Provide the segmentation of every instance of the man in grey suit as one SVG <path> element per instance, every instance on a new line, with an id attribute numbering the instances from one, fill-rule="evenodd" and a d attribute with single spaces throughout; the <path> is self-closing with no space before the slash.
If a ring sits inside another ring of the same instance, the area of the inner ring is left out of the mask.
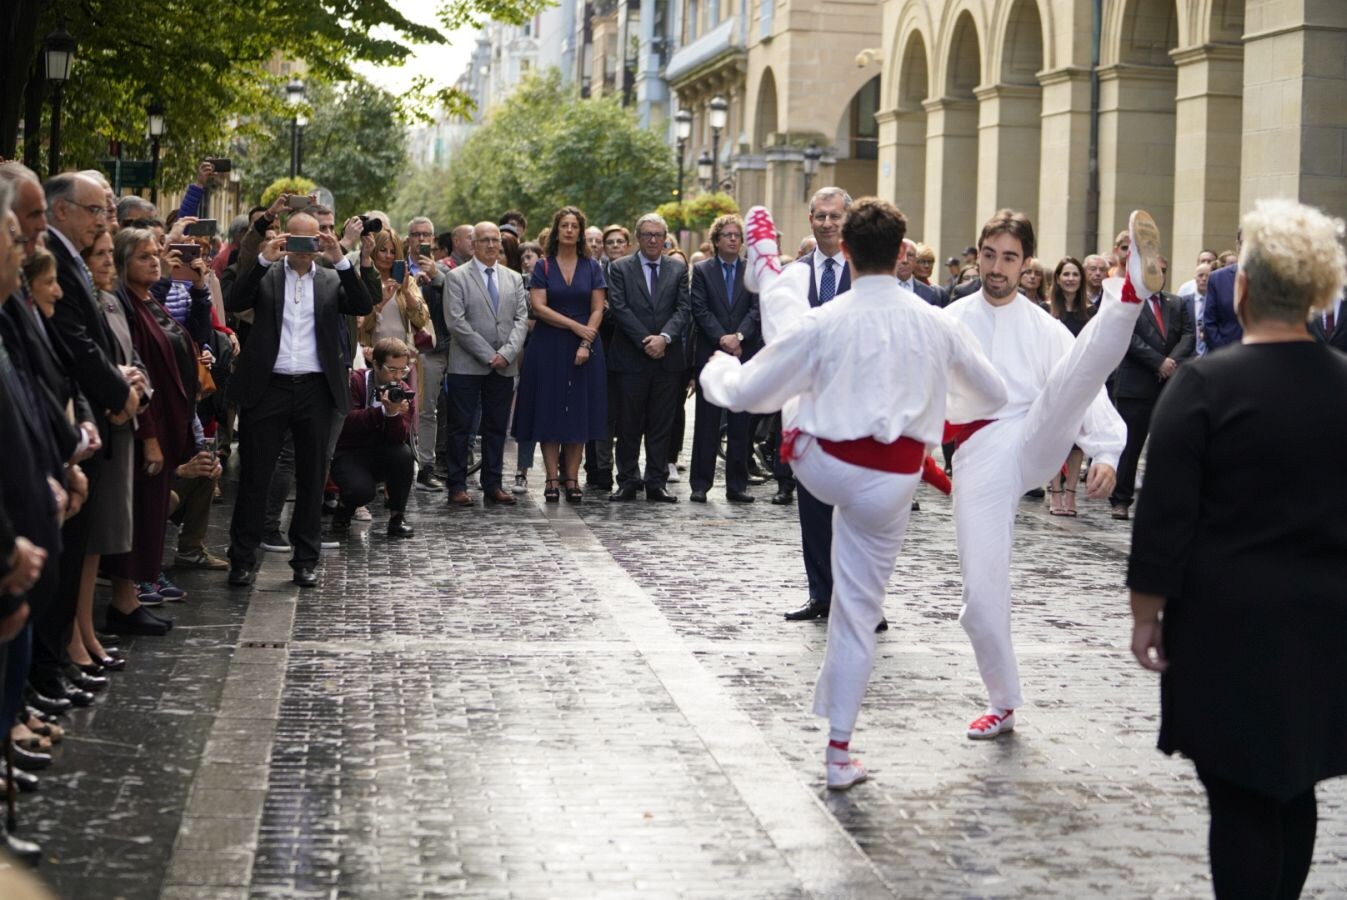
<path id="1" fill-rule="evenodd" d="M 615 327 L 608 360 L 617 390 L 609 402 L 618 404 L 616 459 L 619 486 L 610 501 L 633 501 L 643 483 L 648 501 L 675 502 L 676 498 L 667 492 L 669 448 L 677 405 L 682 399 L 682 374 L 685 367 L 682 345 L 690 322 L 690 286 L 686 264 L 677 258 L 664 255 L 664 241 L 668 231 L 666 221 L 656 213 L 642 215 L 637 224 L 638 252 L 611 263 L 608 272 L 608 300 Z M 638 468 L 638 451 L 644 435 L 646 462 L 644 480 Z"/>
<path id="2" fill-rule="evenodd" d="M 449 418 L 448 500 L 451 505 L 470 506 L 474 502 L 466 490 L 468 447 L 474 422 L 481 413 L 482 453 L 481 481 L 486 502 L 514 506 L 516 498 L 502 487 L 504 445 L 519 358 L 527 332 L 528 299 L 521 275 L 499 263 L 502 249 L 499 228 L 492 222 L 482 222 L 473 228 L 474 257 L 450 271 L 445 284 L 445 313 L 451 339 L 446 371 Z"/>

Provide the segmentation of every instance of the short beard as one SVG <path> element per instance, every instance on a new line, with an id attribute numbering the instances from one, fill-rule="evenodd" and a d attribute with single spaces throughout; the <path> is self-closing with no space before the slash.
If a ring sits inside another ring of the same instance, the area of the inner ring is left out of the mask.
<path id="1" fill-rule="evenodd" d="M 1000 293 L 995 292 L 985 279 L 982 282 L 982 292 L 987 296 L 993 299 L 1000 300 L 1011 296 L 1017 289 L 1017 284 L 1007 279 L 1005 291 Z"/>

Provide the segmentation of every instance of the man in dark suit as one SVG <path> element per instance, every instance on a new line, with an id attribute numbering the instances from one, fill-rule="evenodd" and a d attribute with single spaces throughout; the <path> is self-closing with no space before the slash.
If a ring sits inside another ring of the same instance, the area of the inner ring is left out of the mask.
<path id="1" fill-rule="evenodd" d="M 1127 427 L 1127 441 L 1119 462 L 1117 478 L 1110 500 L 1113 518 L 1127 519 L 1134 492 L 1137 467 L 1149 430 L 1151 415 L 1161 392 L 1180 364 L 1195 354 L 1195 329 L 1184 298 L 1160 290 L 1143 302 L 1144 309 L 1137 317 L 1129 347 L 1115 374 L 1114 402 Z"/>
<path id="2" fill-rule="evenodd" d="M 809 213 L 811 229 L 816 240 L 816 250 L 790 264 L 807 268 L 808 298 L 811 307 L 821 306 L 851 288 L 850 268 L 841 248 L 841 226 L 852 200 L 848 193 L 837 187 L 823 187 L 811 197 Z M 809 601 L 800 608 L 785 614 L 786 620 L 797 621 L 828 617 L 833 589 L 831 562 L 832 526 L 832 507 L 815 498 L 805 487 L 798 486 L 799 512 L 804 560 L 809 589 Z"/>
<path id="3" fill-rule="evenodd" d="M 694 265 L 691 290 L 691 308 L 694 325 L 695 368 L 698 373 L 715 351 L 724 351 L 747 362 L 761 345 L 758 294 L 746 290 L 744 284 L 745 265 L 739 254 L 743 246 L 743 222 L 739 216 L 731 214 L 718 217 L 711 226 L 710 239 L 716 254 Z M 755 499 L 748 493 L 749 415 L 724 410 L 707 400 L 698 384 L 690 475 L 691 501 L 704 503 L 713 482 L 722 415 L 727 417 L 726 452 L 726 496 L 729 501 L 748 503 Z"/>
<path id="4" fill-rule="evenodd" d="M 609 496 L 612 501 L 633 501 L 643 483 L 648 501 L 675 502 L 676 498 L 666 490 L 670 441 L 677 405 L 682 397 L 682 374 L 685 368 L 683 346 L 691 315 L 687 266 L 680 259 L 663 255 L 667 226 L 662 216 L 649 212 L 637 222 L 638 252 L 610 264 L 608 272 L 608 304 L 616 326 L 607 363 L 615 376 L 617 391 L 608 401 L 619 404 L 616 452 L 618 490 Z M 644 479 L 638 469 L 638 452 L 644 435 L 646 461 Z"/>
<path id="5" fill-rule="evenodd" d="M 1223 347 L 1240 343 L 1244 331 L 1235 314 L 1234 305 L 1234 287 L 1238 263 L 1219 268 L 1212 272 L 1208 280 L 1204 308 L 1203 331 L 1208 354 Z M 1237 249 L 1242 243 L 1242 233 L 1237 231 Z"/>
<path id="6" fill-rule="evenodd" d="M 905 238 L 903 242 L 906 252 L 900 255 L 896 275 L 899 286 L 904 289 L 916 295 L 928 304 L 938 307 L 942 306 L 942 296 L 938 289 L 924 283 L 915 274 L 915 262 L 918 249 L 916 242 L 910 239 Z"/>
<path id="7" fill-rule="evenodd" d="M 231 524 L 229 584 L 245 587 L 254 581 L 264 522 L 267 489 L 287 427 L 295 443 L 296 499 L 290 525 L 294 582 L 304 588 L 317 586 L 315 567 L 319 556 L 322 495 L 329 443 L 336 416 L 349 412 L 350 402 L 339 320 L 342 315 L 365 315 L 372 311 L 371 297 L 333 234 L 321 233 L 316 218 L 297 212 L 289 220 L 286 232 L 264 242 L 256 265 L 238 280 L 224 302 L 229 313 L 255 310 L 253 326 L 229 387 L 230 399 L 239 405 L 241 469 L 239 487 Z M 284 249 L 291 235 L 315 241 L 319 252 Z M 334 266 L 331 270 L 316 264 L 320 255 Z"/>
<path id="8" fill-rule="evenodd" d="M 1317 313 L 1309 320 L 1308 329 L 1311 335 L 1319 342 L 1328 344 L 1343 352 L 1347 352 L 1347 323 L 1343 322 L 1344 300 L 1341 296 L 1328 311 Z"/>

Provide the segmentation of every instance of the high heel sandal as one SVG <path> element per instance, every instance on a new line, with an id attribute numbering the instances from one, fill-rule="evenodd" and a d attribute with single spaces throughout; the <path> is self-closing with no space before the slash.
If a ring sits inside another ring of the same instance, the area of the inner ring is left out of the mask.
<path id="1" fill-rule="evenodd" d="M 1064 492 L 1062 488 L 1055 488 L 1050 484 L 1045 488 L 1049 497 L 1049 514 L 1053 516 L 1059 516 L 1064 514 L 1064 499 L 1062 496 Z"/>
<path id="2" fill-rule="evenodd" d="M 577 504 L 583 502 L 583 492 L 579 487 L 577 479 L 568 479 L 563 483 L 567 485 L 565 491 L 566 499 L 568 503 Z"/>
<path id="3" fill-rule="evenodd" d="M 1068 495 L 1065 499 L 1064 511 L 1060 514 L 1069 517 L 1076 517 L 1078 514 L 1075 505 L 1075 500 L 1076 490 L 1072 488 L 1064 488 L 1064 493 Z"/>
<path id="4" fill-rule="evenodd" d="M 548 478 L 545 482 L 544 498 L 546 503 L 558 503 L 560 498 L 559 485 L 559 479 Z"/>

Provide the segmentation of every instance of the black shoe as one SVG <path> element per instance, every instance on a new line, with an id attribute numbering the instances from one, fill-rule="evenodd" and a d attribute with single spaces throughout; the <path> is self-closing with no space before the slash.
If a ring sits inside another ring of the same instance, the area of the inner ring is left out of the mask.
<path id="1" fill-rule="evenodd" d="M 274 531 L 267 534 L 262 540 L 260 545 L 262 549 L 270 552 L 285 553 L 291 552 L 292 546 L 287 538 L 278 531 Z"/>
<path id="2" fill-rule="evenodd" d="M 911 504 L 911 511 L 920 511 L 921 507 L 919 501 L 913 500 Z"/>
<path id="3" fill-rule="evenodd" d="M 52 758 L 50 754 L 26 750 L 16 745 L 11 744 L 9 751 L 12 755 L 14 767 L 26 771 L 40 771 L 50 767 L 52 763 Z"/>
<path id="4" fill-rule="evenodd" d="M 123 671 L 126 667 L 126 659 L 109 655 L 100 659 L 96 657 L 93 660 L 94 665 L 98 667 L 101 671 L 97 673 L 89 673 L 92 674 L 101 674 L 108 671 Z"/>
<path id="5" fill-rule="evenodd" d="M 886 618 L 882 618 L 880 623 L 875 628 L 875 633 L 881 633 L 889 631 L 889 625 Z"/>
<path id="6" fill-rule="evenodd" d="M 49 696 L 66 697 L 75 707 L 86 707 L 92 705 L 94 698 L 93 693 L 85 690 L 73 683 L 62 674 L 52 675 L 45 672 L 41 677 L 33 681 L 35 689 Z"/>
<path id="7" fill-rule="evenodd" d="M 29 867 L 38 867 L 42 857 L 42 849 L 38 844 L 18 838 L 5 832 L 0 827 L 0 834 L 4 834 L 4 840 L 0 843 L 9 853 Z"/>
<path id="8" fill-rule="evenodd" d="M 633 486 L 622 487 L 613 493 L 608 498 L 610 502 L 625 502 L 634 501 L 637 497 L 638 492 L 637 488 Z"/>
<path id="9" fill-rule="evenodd" d="M 64 675 L 70 683 L 81 690 L 91 693 L 101 692 L 109 685 L 109 678 L 84 673 L 78 666 L 70 665 L 64 668 Z"/>
<path id="10" fill-rule="evenodd" d="M 253 568 L 235 564 L 231 566 L 228 575 L 228 584 L 232 586 L 250 586 L 255 582 L 256 576 L 256 572 Z"/>
<path id="11" fill-rule="evenodd" d="M 332 517 L 328 525 L 328 534 L 343 538 L 349 531 L 352 519 L 351 518 L 352 511 L 348 511 L 345 507 L 341 507 Z"/>
<path id="12" fill-rule="evenodd" d="M 755 502 L 755 498 L 751 495 L 743 491 L 727 490 L 726 494 L 726 498 L 729 502 L 736 503 L 751 503 Z"/>
<path id="13" fill-rule="evenodd" d="M 772 497 L 771 502 L 774 505 L 789 505 L 794 503 L 794 494 L 793 490 L 779 489 L 776 494 Z"/>
<path id="14" fill-rule="evenodd" d="M 804 621 L 816 619 L 826 619 L 830 611 L 830 604 L 811 598 L 806 605 L 785 615 L 786 621 Z"/>
<path id="15" fill-rule="evenodd" d="M 763 484 L 766 482 L 766 478 L 762 476 L 750 474 L 747 479 L 747 484 L 750 486 L 758 486 Z"/>
<path id="16" fill-rule="evenodd" d="M 421 470 L 418 474 L 416 480 L 416 489 L 429 492 L 439 492 L 445 490 L 445 485 L 440 479 L 436 477 L 432 469 L 427 468 Z"/>
<path id="17" fill-rule="evenodd" d="M 390 518 L 387 528 L 387 533 L 390 538 L 410 538 L 414 536 L 414 529 L 405 523 L 403 514 L 394 514 Z"/>
<path id="18" fill-rule="evenodd" d="M 44 694 L 29 686 L 25 695 L 27 703 L 39 711 L 49 716 L 57 716 L 69 711 L 73 705 L 69 700 L 63 697 L 55 697 Z"/>
<path id="19" fill-rule="evenodd" d="M 106 614 L 106 627 L 115 627 L 122 633 L 152 636 L 162 636 L 172 629 L 172 621 L 161 618 L 152 614 L 143 606 L 138 606 L 133 612 L 126 614 L 109 605 Z"/>
<path id="20" fill-rule="evenodd" d="M 697 503 L 707 503 L 707 492 L 704 490 L 693 490 L 690 495 L 690 501 Z"/>
<path id="21" fill-rule="evenodd" d="M 318 584 L 318 578 L 313 568 L 305 566 L 295 570 L 292 580 L 292 582 L 302 588 L 315 588 Z"/>
<path id="22" fill-rule="evenodd" d="M 82 674 L 89 676 L 103 676 L 106 670 L 98 661 L 95 660 L 88 664 L 73 664 Z"/>
<path id="23" fill-rule="evenodd" d="M 646 488 L 646 497 L 647 501 L 655 502 L 672 503 L 677 502 L 677 498 L 662 487 L 656 488 Z"/>
<path id="24" fill-rule="evenodd" d="M 32 793 L 39 790 L 40 782 L 39 777 L 16 767 L 13 771 L 13 779 L 15 786 L 20 793 Z"/>
<path id="25" fill-rule="evenodd" d="M 1024 497 L 1032 499 L 1044 499 L 1046 495 L 1044 489 L 1040 487 L 1036 488 L 1032 488 L 1024 494 Z"/>

